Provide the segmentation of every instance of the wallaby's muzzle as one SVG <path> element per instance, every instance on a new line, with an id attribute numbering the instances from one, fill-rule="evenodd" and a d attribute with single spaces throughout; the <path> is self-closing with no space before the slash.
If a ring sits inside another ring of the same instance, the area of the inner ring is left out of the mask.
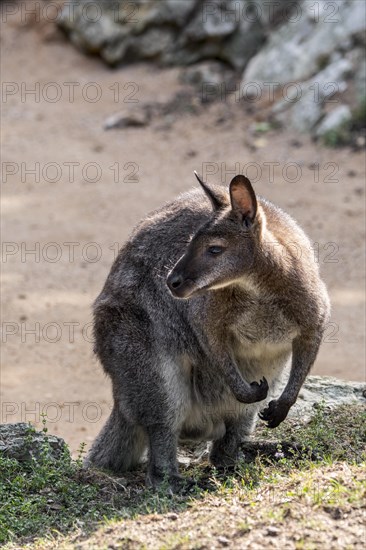
<path id="1" fill-rule="evenodd" d="M 184 278 L 181 274 L 177 273 L 173 270 L 169 275 L 167 279 L 167 284 L 170 291 L 175 298 L 188 298 L 194 291 L 196 287 L 193 280 L 188 278 Z"/>

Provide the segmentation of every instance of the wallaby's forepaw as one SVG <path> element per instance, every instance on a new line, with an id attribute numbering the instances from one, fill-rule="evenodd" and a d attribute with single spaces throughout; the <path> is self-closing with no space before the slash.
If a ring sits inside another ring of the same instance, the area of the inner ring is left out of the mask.
<path id="1" fill-rule="evenodd" d="M 280 400 L 274 400 L 270 401 L 269 406 L 259 413 L 260 419 L 266 421 L 269 428 L 275 428 L 286 418 L 290 408 L 288 404 Z"/>
<path id="2" fill-rule="evenodd" d="M 267 396 L 269 388 L 268 383 L 265 377 L 262 378 L 259 383 L 257 382 L 253 382 L 250 384 L 251 390 L 251 392 L 253 396 L 253 400 L 249 402 L 258 402 L 264 400 Z"/>

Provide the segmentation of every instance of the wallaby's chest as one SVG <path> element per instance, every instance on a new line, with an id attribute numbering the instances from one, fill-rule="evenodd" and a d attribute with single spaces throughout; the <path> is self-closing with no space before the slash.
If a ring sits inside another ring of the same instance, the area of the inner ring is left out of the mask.
<path id="1" fill-rule="evenodd" d="M 269 358 L 285 352 L 292 347 L 292 341 L 298 333 L 298 328 L 288 317 L 280 302 L 270 297 L 262 296 L 248 295 L 232 313 L 229 325 L 229 338 L 235 355 L 249 357 L 261 358 L 261 356 L 265 356 Z"/>

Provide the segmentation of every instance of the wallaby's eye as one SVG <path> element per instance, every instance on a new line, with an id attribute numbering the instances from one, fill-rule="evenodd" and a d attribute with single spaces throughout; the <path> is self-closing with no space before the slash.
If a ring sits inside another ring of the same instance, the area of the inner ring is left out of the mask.
<path id="1" fill-rule="evenodd" d="M 216 245 L 212 245 L 214 246 L 209 246 L 207 250 L 209 254 L 213 255 L 217 255 L 223 252 L 224 251 L 224 247 Z"/>

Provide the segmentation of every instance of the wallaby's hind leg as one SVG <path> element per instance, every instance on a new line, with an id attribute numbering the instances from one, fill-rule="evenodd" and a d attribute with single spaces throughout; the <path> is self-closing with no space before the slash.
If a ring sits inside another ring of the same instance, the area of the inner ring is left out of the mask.
<path id="1" fill-rule="evenodd" d="M 129 469 L 138 463 L 145 446 L 149 445 L 150 454 L 147 483 L 155 487 L 167 477 L 171 486 L 178 475 L 176 456 L 178 431 L 185 413 L 188 392 L 184 374 L 168 352 L 163 352 L 156 339 L 151 321 L 144 310 L 137 305 L 135 300 L 129 301 L 125 295 L 123 305 L 117 310 L 102 303 L 95 308 L 95 350 L 105 370 L 112 380 L 115 407 L 106 425 L 92 447 L 89 457 L 89 463 L 119 471 Z"/>
<path id="2" fill-rule="evenodd" d="M 210 460 L 212 464 L 218 468 L 229 468 L 234 466 L 238 459 L 240 454 L 240 446 L 250 436 L 253 431 L 255 426 L 258 408 L 254 406 L 248 406 L 244 412 L 239 417 L 230 419 L 225 422 L 226 432 L 222 438 L 213 442 L 212 448 L 210 454 Z"/>
<path id="3" fill-rule="evenodd" d="M 110 416 L 92 446 L 85 460 L 85 466 L 95 466 L 99 468 L 107 469 L 117 473 L 129 470 L 137 466 L 146 447 L 147 441 L 146 435 L 140 427 L 127 422 L 115 405 Z"/>
<path id="4" fill-rule="evenodd" d="M 177 449 L 178 437 L 168 425 L 158 425 L 151 425 L 147 427 L 149 442 L 149 463 L 147 477 L 147 486 L 158 487 L 165 480 L 173 491 L 179 488 L 183 479 L 179 474 L 177 460 Z"/>

